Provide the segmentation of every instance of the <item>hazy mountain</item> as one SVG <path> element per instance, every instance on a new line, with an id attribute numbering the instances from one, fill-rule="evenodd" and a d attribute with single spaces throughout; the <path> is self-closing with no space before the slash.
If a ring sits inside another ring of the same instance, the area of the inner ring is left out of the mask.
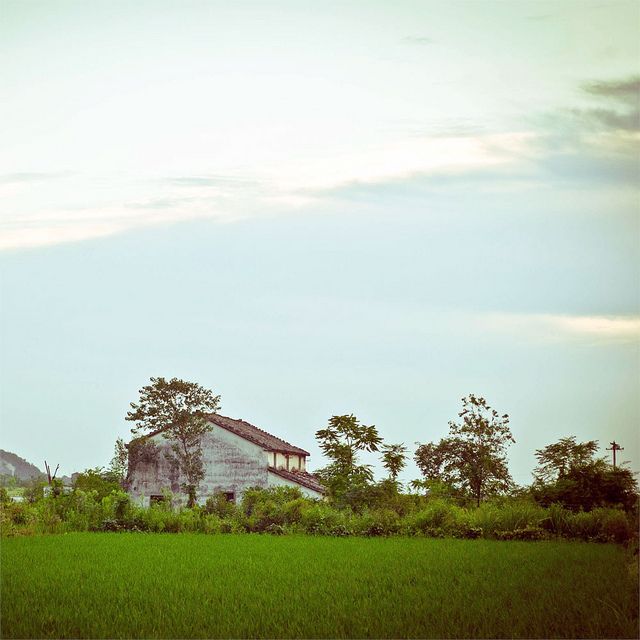
<path id="1" fill-rule="evenodd" d="M 37 467 L 14 453 L 0 449 L 0 475 L 14 476 L 21 481 L 27 480 L 33 477 L 43 476 L 43 472 Z"/>

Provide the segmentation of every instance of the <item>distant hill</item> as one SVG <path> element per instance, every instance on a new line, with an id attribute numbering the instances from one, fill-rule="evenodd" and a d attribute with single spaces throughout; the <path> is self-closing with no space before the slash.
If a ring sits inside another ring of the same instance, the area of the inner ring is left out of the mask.
<path id="1" fill-rule="evenodd" d="M 14 453 L 0 449 L 0 475 L 14 476 L 21 481 L 29 480 L 30 478 L 42 476 L 43 472 L 37 467 Z"/>

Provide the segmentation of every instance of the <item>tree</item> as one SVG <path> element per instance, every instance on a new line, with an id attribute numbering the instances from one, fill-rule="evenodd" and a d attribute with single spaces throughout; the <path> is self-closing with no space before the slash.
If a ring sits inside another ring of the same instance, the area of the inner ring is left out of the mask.
<path id="1" fill-rule="evenodd" d="M 56 467 L 52 475 L 51 470 L 46 460 L 44 461 L 47 476 L 48 484 L 50 488 L 51 495 L 54 497 L 58 497 L 62 492 L 62 482 L 58 479 L 56 477 L 59 467 L 59 463 Z"/>
<path id="2" fill-rule="evenodd" d="M 74 489 L 78 489 L 86 492 L 95 491 L 97 499 L 100 500 L 114 491 L 118 491 L 121 487 L 116 476 L 108 470 L 106 471 L 101 467 L 96 467 L 91 469 L 87 469 L 83 472 L 76 475 L 74 473 Z"/>
<path id="3" fill-rule="evenodd" d="M 536 501 L 545 506 L 558 503 L 572 510 L 590 510 L 597 507 L 620 506 L 627 510 L 633 509 L 637 499 L 637 484 L 633 473 L 627 468 L 620 466 L 615 468 L 604 459 L 595 457 L 598 447 L 598 441 L 576 442 L 575 436 L 563 438 L 556 442 L 536 451 L 536 455 L 539 465 L 534 471 L 534 482 L 531 488 L 531 492 Z"/>
<path id="4" fill-rule="evenodd" d="M 501 416 L 489 406 L 484 398 L 472 394 L 462 399 L 463 405 L 462 411 L 458 414 L 462 422 L 449 421 L 449 436 L 436 443 L 419 444 L 414 458 L 426 481 L 440 481 L 451 487 L 452 491 L 471 496 L 478 506 L 486 496 L 506 491 L 513 483 L 507 467 L 506 449 L 509 444 L 515 442 L 509 427 L 509 418 L 507 414 Z"/>
<path id="5" fill-rule="evenodd" d="M 327 427 L 316 432 L 316 437 L 324 454 L 330 459 L 330 464 L 315 473 L 328 488 L 332 497 L 339 499 L 345 496 L 347 491 L 361 489 L 373 480 L 373 475 L 370 465 L 358 465 L 358 453 L 362 451 L 372 452 L 377 451 L 382 441 L 374 425 L 368 426 L 361 424 L 353 414 L 332 416 Z"/>
<path id="6" fill-rule="evenodd" d="M 382 457 L 383 465 L 389 474 L 389 479 L 396 483 L 398 475 L 406 465 L 406 455 L 407 449 L 402 442 L 402 444 L 389 444 L 382 447 L 383 454 Z"/>
<path id="7" fill-rule="evenodd" d="M 128 451 L 122 438 L 117 438 L 114 449 L 114 455 L 110 462 L 109 471 L 117 480 L 121 487 L 121 488 L 125 488 L 128 466 Z"/>
<path id="8" fill-rule="evenodd" d="M 598 448 L 598 441 L 591 441 L 576 443 L 576 436 L 561 438 L 558 442 L 537 450 L 535 454 L 539 465 L 534 471 L 534 477 L 536 481 L 546 483 L 563 478 L 572 470 L 583 466 L 591 462 Z"/>
<path id="9" fill-rule="evenodd" d="M 166 454 L 171 463 L 176 466 L 186 480 L 180 485 L 188 496 L 188 507 L 195 506 L 198 487 L 204 476 L 201 441 L 203 436 L 212 429 L 206 418 L 206 414 L 217 412 L 220 408 L 220 396 L 215 396 L 213 392 L 197 384 L 174 378 L 168 381 L 163 377 L 155 378 L 151 377 L 151 383 L 139 391 L 140 399 L 139 403 L 131 403 L 132 411 L 127 412 L 126 420 L 135 422 L 135 427 L 131 429 L 133 434 L 146 433 L 147 435 L 159 433 L 171 443 L 171 451 Z"/>

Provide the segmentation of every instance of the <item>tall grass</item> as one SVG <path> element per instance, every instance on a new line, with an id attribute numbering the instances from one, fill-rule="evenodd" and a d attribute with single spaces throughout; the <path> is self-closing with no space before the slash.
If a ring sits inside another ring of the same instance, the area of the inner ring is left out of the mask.
<path id="1" fill-rule="evenodd" d="M 557 505 L 544 508 L 531 501 L 514 499 L 483 503 L 477 508 L 462 508 L 442 499 L 426 499 L 416 502 L 412 510 L 400 513 L 390 508 L 363 509 L 357 512 L 336 508 L 327 503 L 304 498 L 295 490 L 281 488 L 273 490 L 250 490 L 238 506 L 217 497 L 210 498 L 204 508 L 173 510 L 168 504 L 146 509 L 134 506 L 126 494 L 116 492 L 99 500 L 95 495 L 78 490 L 71 495 L 43 499 L 33 504 L 3 504 L 0 513 L 0 529 L 3 535 L 129 530 L 162 533 L 200 532 L 207 533 L 262 533 L 283 534 L 302 533 L 337 536 L 388 536 L 392 535 L 536 540 L 554 537 L 560 537 L 607 542 L 625 542 L 637 535 L 637 516 L 617 509 L 595 509 L 590 512 L 570 512 Z"/>
<path id="2" fill-rule="evenodd" d="M 67 535 L 5 539 L 2 543 L 2 636 L 6 638 L 346 638 L 633 638 L 638 633 L 637 579 L 629 570 L 629 559 L 621 546 L 563 542 L 538 543 L 416 538 L 340 538 L 304 536 L 121 534 L 76 533 Z"/>

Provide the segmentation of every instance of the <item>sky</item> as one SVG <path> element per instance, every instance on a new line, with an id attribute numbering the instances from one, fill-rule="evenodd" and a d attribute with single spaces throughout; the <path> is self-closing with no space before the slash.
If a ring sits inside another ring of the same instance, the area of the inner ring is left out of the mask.
<path id="1" fill-rule="evenodd" d="M 508 412 L 515 443 L 509 450 L 510 471 L 518 484 L 530 483 L 536 450 L 569 435 L 606 445 L 615 438 L 635 471 L 640 470 L 640 103 L 640 5 L 636 2 L 405 1 L 387 2 L 45 1 L 4 0 L 0 9 L 0 436 L 0 445 L 43 468 L 45 459 L 66 474 L 110 462 L 116 437 L 130 437 L 125 412 L 152 375 L 195 381 L 222 396 L 222 414 L 246 420 L 311 452 L 310 469 L 325 464 L 313 435 L 334 415 L 353 413 L 365 424 L 375 424 L 387 443 L 404 443 L 412 456 L 417 444 L 445 437 L 467 394 L 482 395 L 500 414 Z M 411 459 L 402 480 L 420 477 Z M 363 458 L 380 472 L 376 456 Z"/>

